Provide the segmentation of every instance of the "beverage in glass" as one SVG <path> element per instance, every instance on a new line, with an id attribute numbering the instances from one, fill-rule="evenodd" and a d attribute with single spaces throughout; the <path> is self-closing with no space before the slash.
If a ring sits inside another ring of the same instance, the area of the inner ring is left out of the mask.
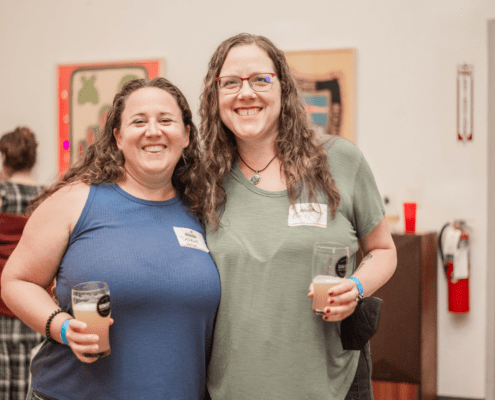
<path id="1" fill-rule="evenodd" d="M 72 307 L 75 318 L 87 324 L 87 332 L 98 335 L 99 339 L 98 343 L 99 349 L 97 353 L 82 353 L 86 357 L 90 357 L 97 358 L 104 357 L 110 354 L 109 331 L 109 323 L 111 311 L 110 298 L 110 294 L 108 286 L 105 282 L 95 281 L 78 284 L 72 288 Z"/>
<path id="2" fill-rule="evenodd" d="M 325 307 L 331 306 L 328 302 L 329 297 L 328 293 L 331 288 L 342 282 L 346 275 L 349 258 L 349 247 L 337 247 L 329 243 L 318 242 L 314 244 L 312 265 L 313 289 L 314 297 L 313 295 L 312 310 L 313 313 L 323 315 Z"/>

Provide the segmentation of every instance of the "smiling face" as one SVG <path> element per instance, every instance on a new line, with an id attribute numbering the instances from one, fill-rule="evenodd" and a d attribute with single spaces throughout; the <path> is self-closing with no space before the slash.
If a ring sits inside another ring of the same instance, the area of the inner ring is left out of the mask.
<path id="1" fill-rule="evenodd" d="M 221 120 L 234 134 L 238 143 L 273 143 L 278 134 L 278 124 L 281 107 L 281 89 L 279 80 L 275 76 L 273 87 L 267 92 L 256 92 L 249 85 L 247 80 L 243 81 L 243 85 L 240 91 L 234 94 L 224 94 L 218 90 L 219 109 Z M 273 63 L 267 53 L 255 44 L 233 47 L 229 52 L 221 69 L 219 77 L 232 76 L 242 78 L 247 78 L 260 73 L 276 73 Z"/>
<path id="2" fill-rule="evenodd" d="M 189 145 L 189 126 L 185 127 L 182 118 L 182 113 L 174 97 L 165 90 L 154 87 L 146 87 L 137 90 L 129 95 L 121 116 L 121 129 L 114 129 L 114 135 L 119 149 L 124 153 L 126 178 L 147 186 L 148 183 L 170 184 L 174 169 L 181 156 L 183 149 Z"/>

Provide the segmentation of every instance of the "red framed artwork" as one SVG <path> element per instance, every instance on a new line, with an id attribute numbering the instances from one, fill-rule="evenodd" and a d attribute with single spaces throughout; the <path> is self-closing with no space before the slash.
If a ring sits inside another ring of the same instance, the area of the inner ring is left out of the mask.
<path id="1" fill-rule="evenodd" d="M 162 76 L 163 60 L 156 59 L 154 60 L 57 65 L 58 81 L 58 149 L 59 157 L 58 168 L 60 177 L 73 164 L 84 157 L 86 150 L 94 141 L 103 129 L 108 111 L 111 106 L 115 95 L 127 81 L 138 78 L 151 78 Z"/>

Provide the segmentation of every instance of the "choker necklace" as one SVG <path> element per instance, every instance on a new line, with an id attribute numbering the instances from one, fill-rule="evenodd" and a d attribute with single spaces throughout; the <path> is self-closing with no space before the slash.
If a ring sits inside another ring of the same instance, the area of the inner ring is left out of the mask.
<path id="1" fill-rule="evenodd" d="M 276 157 L 276 155 L 274 156 L 264 168 L 260 170 L 256 170 L 250 167 L 241 157 L 239 152 L 237 152 L 238 155 L 241 160 L 248 168 L 254 172 L 255 172 L 255 174 L 251 176 L 250 180 L 252 184 L 257 185 L 261 180 L 259 173 L 265 170 L 271 163 Z"/>

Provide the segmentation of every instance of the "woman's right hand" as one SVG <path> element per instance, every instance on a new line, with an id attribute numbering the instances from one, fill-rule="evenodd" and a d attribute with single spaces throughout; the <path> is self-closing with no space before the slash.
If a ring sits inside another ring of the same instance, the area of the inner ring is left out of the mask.
<path id="1" fill-rule="evenodd" d="M 96 357 L 85 357 L 83 353 L 98 353 L 98 342 L 99 338 L 98 335 L 91 333 L 87 333 L 87 324 L 81 321 L 75 319 L 71 319 L 66 333 L 66 338 L 69 343 L 69 345 L 73 352 L 80 361 L 87 363 L 93 363 L 99 359 Z M 109 326 L 113 324 L 114 320 L 111 317 Z"/>

